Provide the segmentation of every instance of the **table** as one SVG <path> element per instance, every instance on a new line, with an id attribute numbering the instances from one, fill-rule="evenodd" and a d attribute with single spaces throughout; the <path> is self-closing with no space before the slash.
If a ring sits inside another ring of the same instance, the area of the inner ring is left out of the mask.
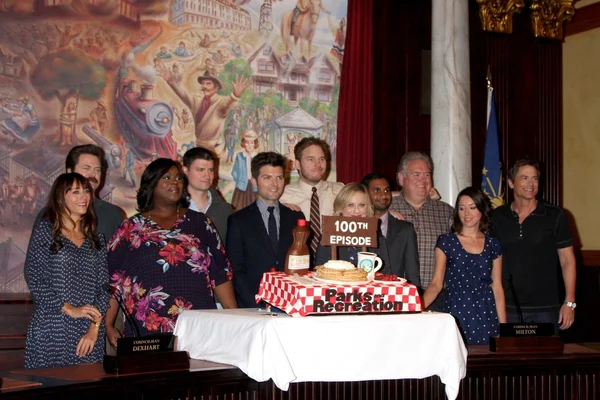
<path id="1" fill-rule="evenodd" d="M 174 332 L 177 337 L 176 349 L 189 352 L 190 358 L 234 365 L 254 380 L 261 382 L 271 379 L 279 389 L 286 390 L 292 382 L 342 382 L 413 378 L 417 379 L 437 375 L 446 386 L 446 393 L 449 399 L 455 399 L 458 393 L 460 381 L 465 375 L 467 352 L 452 316 L 443 313 L 342 315 L 293 318 L 285 314 L 273 314 L 253 309 L 235 309 L 231 310 L 203 310 L 185 311 L 179 318 Z"/>

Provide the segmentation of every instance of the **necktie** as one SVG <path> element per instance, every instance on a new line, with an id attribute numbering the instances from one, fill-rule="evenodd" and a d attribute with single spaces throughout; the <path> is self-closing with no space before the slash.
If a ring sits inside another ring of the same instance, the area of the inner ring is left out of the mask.
<path id="1" fill-rule="evenodd" d="M 312 239 L 311 237 L 310 247 L 312 251 L 313 256 L 315 255 L 319 244 L 321 239 L 321 228 L 320 224 L 321 220 L 320 217 L 321 217 L 319 205 L 319 198 L 317 192 L 317 188 L 313 186 L 312 191 L 310 210 L 310 228 Z"/>
<path id="2" fill-rule="evenodd" d="M 195 122 L 197 124 L 200 122 L 205 115 L 209 108 L 211 104 L 210 98 L 208 96 L 204 96 L 204 98 L 198 111 L 196 115 Z"/>
<path id="3" fill-rule="evenodd" d="M 274 214 L 274 206 L 271 206 L 267 208 L 267 209 L 269 213 L 268 226 L 268 232 L 269 236 L 272 246 L 275 251 L 277 250 L 278 238 L 276 222 Z"/>

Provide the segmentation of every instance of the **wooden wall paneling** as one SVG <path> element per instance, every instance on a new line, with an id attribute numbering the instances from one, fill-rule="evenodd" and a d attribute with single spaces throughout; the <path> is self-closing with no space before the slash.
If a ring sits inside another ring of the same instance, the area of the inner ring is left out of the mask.
<path id="1" fill-rule="evenodd" d="M 0 300 L 0 370 L 8 370 L 24 367 L 24 354 L 26 333 L 33 306 L 29 295 L 25 294 L 3 294 Z"/>

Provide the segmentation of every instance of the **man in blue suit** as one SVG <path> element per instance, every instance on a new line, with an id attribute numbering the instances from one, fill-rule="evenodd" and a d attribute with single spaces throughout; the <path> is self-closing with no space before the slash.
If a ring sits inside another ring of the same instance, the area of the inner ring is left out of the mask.
<path id="1" fill-rule="evenodd" d="M 285 160 L 280 154 L 272 152 L 264 152 L 256 155 L 252 160 L 251 164 L 252 184 L 257 188 L 258 196 L 255 202 L 231 215 L 228 220 L 227 240 L 228 246 L 227 251 L 234 270 L 234 286 L 237 300 L 240 308 L 256 307 L 255 295 L 257 294 L 262 276 L 273 268 L 280 271 L 284 268 L 286 254 L 293 241 L 292 230 L 298 219 L 306 219 L 302 213 L 288 208 L 279 203 L 285 184 L 284 180 Z"/>

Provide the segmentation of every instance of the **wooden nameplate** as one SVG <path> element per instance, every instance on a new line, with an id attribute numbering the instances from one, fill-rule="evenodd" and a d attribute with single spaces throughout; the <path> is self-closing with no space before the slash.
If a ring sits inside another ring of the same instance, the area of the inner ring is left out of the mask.
<path id="1" fill-rule="evenodd" d="M 498 353 L 517 353 L 540 354 L 559 354 L 564 352 L 564 344 L 559 336 L 522 336 L 520 337 L 490 337 L 490 351 Z"/>
<path id="2" fill-rule="evenodd" d="M 104 371 L 109 374 L 127 374 L 159 371 L 182 370 L 186 370 L 190 368 L 189 358 L 187 352 L 183 351 L 174 351 L 170 352 L 145 352 L 123 355 L 112 356 L 104 355 L 103 365 Z"/>
<path id="3" fill-rule="evenodd" d="M 119 338 L 117 341 L 117 356 L 104 355 L 103 364 L 104 372 L 112 374 L 126 374 L 146 372 L 174 370 L 184 370 L 189 369 L 189 358 L 187 352 L 181 351 L 173 352 L 174 337 L 172 333 L 159 334 L 139 337 L 131 337 Z"/>
<path id="4" fill-rule="evenodd" d="M 499 337 L 523 337 L 525 336 L 546 337 L 554 336 L 556 327 L 554 323 L 499 323 Z"/>

